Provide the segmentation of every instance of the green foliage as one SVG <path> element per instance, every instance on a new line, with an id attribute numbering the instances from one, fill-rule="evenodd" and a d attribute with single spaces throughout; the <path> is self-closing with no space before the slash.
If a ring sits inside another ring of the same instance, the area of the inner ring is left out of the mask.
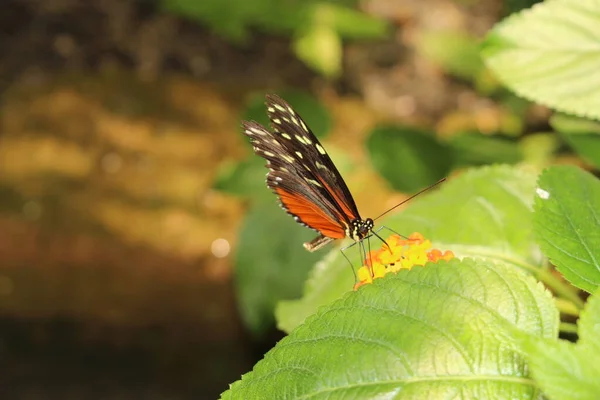
<path id="1" fill-rule="evenodd" d="M 240 162 L 228 162 L 221 164 L 217 175 L 213 184 L 213 189 L 238 196 L 245 196 L 256 199 L 271 199 L 272 195 L 265 185 L 265 176 L 267 172 L 265 168 L 265 161 L 258 157 L 251 157 Z"/>
<path id="2" fill-rule="evenodd" d="M 375 168 L 390 184 L 393 188 L 402 191 L 415 191 L 444 177 L 449 173 L 452 162 L 452 155 L 444 145 L 438 142 L 434 136 L 426 132 L 410 127 L 383 126 L 374 129 L 371 133 L 367 143 L 367 147 L 372 162 Z"/>
<path id="3" fill-rule="evenodd" d="M 531 203 L 535 185 L 535 176 L 516 169 L 505 167 L 489 167 L 467 173 L 444 184 L 437 192 L 423 195 L 411 202 L 404 212 L 393 215 L 379 223 L 405 235 L 417 231 L 433 241 L 434 247 L 453 250 L 457 255 L 483 258 L 490 263 L 503 262 L 527 267 L 532 270 L 542 267 L 542 260 L 533 241 L 531 214 Z M 354 278 L 350 267 L 340 253 L 339 249 L 334 249 L 330 255 L 315 269 L 305 288 L 304 295 L 300 300 L 281 302 L 276 310 L 278 326 L 288 333 L 321 306 L 330 302 L 352 289 Z M 347 252 L 354 265 L 360 265 L 357 246 Z M 371 246 L 375 247 L 380 245 L 372 239 Z M 381 231 L 385 236 L 390 232 Z"/>
<path id="4" fill-rule="evenodd" d="M 575 167 L 569 166 L 556 166 L 548 169 L 539 178 L 534 214 L 535 232 L 539 244 L 544 252 L 557 267 L 560 272 L 574 285 L 591 293 L 595 291 L 600 283 L 600 182 L 593 176 Z"/>
<path id="5" fill-rule="evenodd" d="M 498 77 L 501 81 L 518 94 L 526 98 L 559 110 L 596 119 L 600 118 L 600 89 L 597 72 L 600 68 L 600 37 L 597 30 L 600 25 L 600 6 L 596 0 L 552 0 L 536 5 L 532 8 L 511 16 L 496 26 L 490 33 L 483 44 L 482 55 L 487 65 Z"/>
<path id="6" fill-rule="evenodd" d="M 222 395 L 222 399 L 303 398 L 393 398 L 419 399 L 426 393 L 428 398 L 449 398 L 461 392 L 461 398 L 493 398 L 497 399 L 538 398 L 538 390 L 534 382 L 528 378 L 527 365 L 511 336 L 511 331 L 515 329 L 540 338 L 556 337 L 558 325 L 557 312 L 548 293 L 530 277 L 508 265 L 465 259 L 400 272 L 394 276 L 388 276 L 357 292 L 353 292 L 321 309 L 276 346 L 247 374 Z"/>
<path id="7" fill-rule="evenodd" d="M 600 292 L 597 292 L 589 301 L 581 316 L 578 324 L 580 340 L 576 345 L 566 341 L 548 340 L 539 340 L 529 337 L 524 347 L 531 366 L 534 377 L 550 400 L 596 400 L 600 391 L 600 333 Z"/>
<path id="8" fill-rule="evenodd" d="M 306 252 L 301 243 L 315 238 L 315 233 L 300 226 L 276 205 L 272 195 L 270 201 L 261 202 L 250 210 L 243 221 L 235 257 L 235 284 L 239 309 L 246 326 L 258 336 L 273 325 L 273 313 L 276 303 L 280 300 L 298 297 L 301 293 L 301 283 L 305 281 L 310 267 L 318 260 L 319 254 Z"/>
<path id="9" fill-rule="evenodd" d="M 275 197 L 265 185 L 265 176 L 267 172 L 264 159 L 251 155 L 248 159 L 237 162 L 231 162 L 222 164 L 213 185 L 214 189 L 251 200 L 250 208 L 240 230 L 234 266 L 237 299 L 244 323 L 255 335 L 259 335 L 272 326 L 275 305 L 279 300 L 295 298 L 299 296 L 309 268 L 319 259 L 319 255 L 306 252 L 301 244 L 315 237 L 315 233 L 299 225 L 276 205 Z M 331 119 L 326 109 L 312 96 L 303 92 L 289 90 L 280 92 L 306 120 L 321 138 L 330 131 Z M 264 95 L 251 98 L 242 119 L 255 120 L 269 127 L 264 106 Z M 332 155 L 342 170 L 351 169 L 351 163 L 341 155 L 333 151 Z M 241 133 L 242 140 L 247 140 Z"/>
<path id="10" fill-rule="evenodd" d="M 479 46 L 478 39 L 463 32 L 451 31 L 438 31 L 434 32 L 425 32 L 420 36 L 418 46 L 424 55 L 441 66 L 449 73 L 455 76 L 465 79 L 473 79 L 479 76 L 483 72 L 484 66 L 479 54 Z"/>
<path id="11" fill-rule="evenodd" d="M 534 5 L 543 1 L 544 0 L 505 0 L 504 2 L 505 10 L 506 14 L 509 14 L 520 11 L 523 9 L 528 8 Z"/>
<path id="12" fill-rule="evenodd" d="M 502 136 L 488 136 L 477 133 L 466 133 L 460 135 L 454 136 L 449 143 L 453 155 L 454 167 L 476 166 L 496 163 L 515 164 L 524 158 L 517 142 Z"/>
<path id="13" fill-rule="evenodd" d="M 297 56 L 309 66 L 326 76 L 331 77 L 336 77 L 341 73 L 342 57 L 342 40 L 331 26 L 324 25 L 314 27 L 299 34 L 294 43 L 294 50 Z"/>
<path id="14" fill-rule="evenodd" d="M 239 42 L 246 40 L 249 28 L 256 28 L 270 33 L 291 35 L 294 39 L 293 48 L 299 58 L 316 71 L 328 77 L 335 77 L 340 73 L 342 56 L 341 47 L 342 39 L 375 39 L 384 37 L 387 33 L 387 23 L 350 8 L 355 5 L 356 0 L 314 0 L 292 1 L 266 0 L 162 0 L 161 5 L 166 11 L 183 15 L 202 22 L 224 37 Z"/>
<path id="15" fill-rule="evenodd" d="M 556 114 L 549 120 L 552 126 L 578 155 L 587 162 L 597 168 L 600 168 L 600 123 L 582 118 L 573 117 L 562 114 Z"/>
<path id="16" fill-rule="evenodd" d="M 595 399 L 599 393 L 600 355 L 600 183 L 593 175 L 573 166 L 549 167 L 538 178 L 530 166 L 501 166 L 470 169 L 445 183 L 439 190 L 416 199 L 404 210 L 377 222 L 405 235 L 417 231 L 432 240 L 434 248 L 453 250 L 458 259 L 401 271 L 352 291 L 355 280 L 350 267 L 337 248 L 332 250 L 311 272 L 301 299 L 280 301 L 275 309 L 278 327 L 290 334 L 223 395 L 224 399 L 282 398 L 422 398 L 424 392 L 429 398 L 560 399 Z M 519 96 L 575 115 L 600 118 L 600 91 L 596 82 L 600 65 L 600 5 L 590 0 L 550 0 L 510 17 L 494 28 L 481 47 L 486 67 Z M 519 138 L 486 137 L 475 133 L 458 136 L 445 143 L 428 134 L 411 128 L 379 127 L 370 135 L 367 144 L 372 163 L 394 188 L 412 192 L 449 173 L 452 168 L 493 162 L 512 163 L 526 162 L 541 167 L 551 164 L 561 141 L 557 134 L 544 131 Z M 469 76 L 485 76 L 485 71 L 471 62 L 460 64 L 458 55 L 473 61 L 471 39 L 431 37 L 422 37 L 421 48 L 453 75 L 479 82 Z M 591 165 L 599 166 L 599 125 L 593 121 L 557 114 L 549 122 L 562 140 Z M 583 308 L 577 327 L 569 319 L 561 324 L 567 332 L 576 332 L 581 339 L 577 345 L 557 338 L 559 310 L 576 317 Z M 354 268 L 362 264 L 359 245 L 346 251 Z M 586 305 L 579 296 L 579 288 L 591 293 Z M 381 246 L 375 238 L 364 242 L 368 249 Z M 515 114 L 525 119 L 525 107 Z"/>
<path id="17" fill-rule="evenodd" d="M 550 295 L 534 278 L 540 279 L 565 301 L 573 301 L 575 311 L 582 304 L 565 283 L 557 280 L 547 272 L 545 259 L 535 245 L 534 236 L 551 230 L 553 247 L 541 246 L 541 250 L 552 259 L 554 249 L 563 249 L 555 263 L 571 281 L 593 282 L 599 269 L 588 264 L 579 265 L 582 258 L 574 244 L 573 231 L 585 236 L 585 246 L 596 251 L 600 246 L 600 238 L 592 228 L 598 225 L 593 212 L 600 208 L 595 202 L 599 183 L 592 177 L 572 167 L 552 167 L 539 178 L 539 188 L 535 190 L 535 176 L 513 167 L 499 166 L 472 170 L 450 181 L 438 191 L 416 200 L 404 212 L 387 219 L 386 224 L 394 230 L 407 233 L 417 229 L 434 242 L 434 247 L 453 250 L 460 259 L 418 267 L 379 279 L 355 292 L 351 291 L 353 276 L 345 260 L 334 249 L 313 271 L 301 300 L 281 302 L 277 309 L 278 324 L 290 334 L 223 395 L 223 399 L 248 398 L 329 398 L 333 395 L 340 397 L 372 398 L 402 392 L 402 398 L 416 398 L 425 391 L 434 399 L 458 392 L 465 398 L 540 398 L 542 389 L 551 399 L 589 398 L 597 392 L 600 348 L 600 301 L 593 295 L 579 322 L 580 344 L 574 345 L 557 339 L 558 311 Z M 567 275 L 567 271 L 577 271 L 576 280 Z M 535 197 L 535 213 L 531 208 Z"/>

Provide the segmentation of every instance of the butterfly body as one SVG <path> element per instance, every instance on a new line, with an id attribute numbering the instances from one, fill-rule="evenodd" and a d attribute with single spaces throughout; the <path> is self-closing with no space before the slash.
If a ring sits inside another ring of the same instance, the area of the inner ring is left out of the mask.
<path id="1" fill-rule="evenodd" d="M 276 194 L 283 209 L 300 223 L 320 233 L 313 241 L 305 243 L 304 247 L 310 251 L 315 251 L 334 240 L 347 237 L 359 242 L 372 232 L 374 225 L 374 220 L 361 218 L 352 196 L 343 179 L 322 145 L 306 124 L 287 102 L 275 95 L 267 95 L 267 109 L 272 131 L 253 121 L 243 121 L 242 125 L 245 133 L 251 140 L 255 153 L 265 159 L 269 170 L 266 181 L 268 187 Z"/>

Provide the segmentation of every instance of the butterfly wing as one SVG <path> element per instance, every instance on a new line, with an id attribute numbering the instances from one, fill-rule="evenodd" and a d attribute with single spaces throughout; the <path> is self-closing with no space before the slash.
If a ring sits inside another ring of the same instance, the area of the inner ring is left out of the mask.
<path id="1" fill-rule="evenodd" d="M 344 237 L 351 221 L 360 217 L 354 201 L 339 172 L 318 140 L 298 114 L 282 99 L 274 95 L 267 95 L 267 108 L 273 129 L 272 133 L 256 122 L 243 121 L 244 133 L 251 138 L 255 153 L 266 159 L 269 170 L 267 177 L 267 185 L 276 193 L 283 208 L 299 222 L 321 233 L 320 237 L 305 246 L 310 250 L 315 250 L 331 240 Z"/>

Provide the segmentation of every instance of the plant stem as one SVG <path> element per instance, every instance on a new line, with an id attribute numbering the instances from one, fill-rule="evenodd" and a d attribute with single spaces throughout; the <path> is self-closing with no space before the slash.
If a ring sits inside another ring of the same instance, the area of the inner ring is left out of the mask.
<path id="1" fill-rule="evenodd" d="M 550 270 L 535 269 L 532 271 L 537 277 L 537 278 L 543 282 L 556 293 L 556 295 L 563 298 L 568 300 L 576 307 L 580 310 L 584 307 L 585 303 L 579 296 L 576 290 L 571 286 L 569 286 L 564 282 L 554 276 Z"/>
<path id="2" fill-rule="evenodd" d="M 578 333 L 577 326 L 576 324 L 571 323 L 561 322 L 559 328 L 560 332 L 567 333 L 577 334 Z"/>
<path id="3" fill-rule="evenodd" d="M 555 304 L 557 307 L 560 313 L 564 315 L 568 315 L 578 317 L 580 313 L 580 309 L 578 308 L 571 302 L 562 298 L 556 298 L 555 300 Z"/>

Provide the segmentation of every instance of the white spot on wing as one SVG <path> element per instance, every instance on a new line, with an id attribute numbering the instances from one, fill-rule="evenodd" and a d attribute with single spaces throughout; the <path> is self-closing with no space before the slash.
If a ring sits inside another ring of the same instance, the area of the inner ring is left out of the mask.
<path id="1" fill-rule="evenodd" d="M 304 122 L 301 120 L 300 121 L 300 122 L 302 126 L 303 129 L 307 132 L 308 132 L 308 129 Z"/>
<path id="2" fill-rule="evenodd" d="M 325 149 L 319 144 L 317 144 L 315 145 L 318 151 L 321 155 L 325 155 L 326 153 Z"/>
<path id="3" fill-rule="evenodd" d="M 536 194 L 542 199 L 546 200 L 550 198 L 550 194 L 549 192 L 545 190 L 540 188 L 536 188 Z"/>
<path id="4" fill-rule="evenodd" d="M 301 159 L 303 159 L 303 156 L 301 152 L 296 151 L 295 154 Z"/>
<path id="5" fill-rule="evenodd" d="M 289 134 L 285 133 L 280 133 L 282 134 L 280 135 L 286 139 L 291 140 L 291 136 Z"/>
<path id="6" fill-rule="evenodd" d="M 285 108 L 278 104 L 274 104 L 274 107 L 278 110 L 284 112 L 286 111 Z"/>
<path id="7" fill-rule="evenodd" d="M 273 122 L 277 124 L 281 124 L 281 120 L 277 118 L 273 118 L 275 119 L 272 119 L 272 123 Z"/>
<path id="8" fill-rule="evenodd" d="M 305 141 L 305 140 L 302 136 L 296 135 L 293 136 L 299 141 L 299 142 L 303 144 L 308 144 Z"/>
<path id="9" fill-rule="evenodd" d="M 306 181 L 316 186 L 321 187 L 323 186 L 317 181 L 312 179 L 310 179 L 306 178 Z"/>
<path id="10" fill-rule="evenodd" d="M 263 130 L 256 128 L 249 128 L 249 130 L 256 134 L 260 135 L 264 135 L 266 134 Z"/>

